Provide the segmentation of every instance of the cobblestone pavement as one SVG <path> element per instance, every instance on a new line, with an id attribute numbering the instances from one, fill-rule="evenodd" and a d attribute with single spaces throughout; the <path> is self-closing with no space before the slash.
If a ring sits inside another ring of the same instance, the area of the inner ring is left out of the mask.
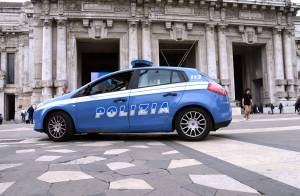
<path id="1" fill-rule="evenodd" d="M 235 119 L 230 127 L 212 134 L 205 142 L 188 142 L 182 141 L 174 134 L 108 134 L 76 136 L 71 142 L 56 143 L 49 141 L 46 135 L 34 132 L 29 125 L 0 125 L 0 194 L 16 196 L 21 195 L 115 195 L 180 195 L 184 196 L 201 195 L 207 196 L 214 195 L 220 196 L 231 195 L 235 196 L 260 195 L 300 195 L 300 131 L 299 116 L 295 115 L 274 116 L 260 115 L 249 121 L 243 121 L 239 118 Z"/>

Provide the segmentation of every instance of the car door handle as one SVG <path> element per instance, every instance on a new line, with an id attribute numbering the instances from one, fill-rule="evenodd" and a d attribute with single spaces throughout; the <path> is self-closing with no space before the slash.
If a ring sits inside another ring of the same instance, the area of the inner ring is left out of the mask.
<path id="1" fill-rule="evenodd" d="M 177 93 L 167 93 L 162 96 L 164 97 L 173 96 L 177 96 Z"/>
<path id="2" fill-rule="evenodd" d="M 113 102 L 117 103 L 126 102 L 127 100 L 128 99 L 120 98 L 119 99 L 115 99 Z"/>

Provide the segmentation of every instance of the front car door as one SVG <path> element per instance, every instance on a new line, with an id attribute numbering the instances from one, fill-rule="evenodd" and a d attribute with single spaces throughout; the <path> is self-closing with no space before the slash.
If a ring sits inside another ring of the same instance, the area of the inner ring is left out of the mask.
<path id="1" fill-rule="evenodd" d="M 183 75 L 180 71 L 168 69 L 161 69 L 142 69 L 137 71 L 137 75 L 134 89 L 130 92 L 129 111 L 130 130 L 134 132 L 142 131 L 171 131 L 172 122 L 172 118 L 176 110 L 176 107 L 182 96 L 186 85 L 185 79 Z"/>
<path id="2" fill-rule="evenodd" d="M 80 91 L 73 99 L 78 99 L 72 103 L 74 103 L 73 107 L 75 107 L 77 122 L 79 131 L 96 131 L 98 130 L 103 132 L 116 130 L 119 131 L 124 131 L 128 130 L 129 126 L 129 122 L 127 113 L 128 109 L 128 105 L 130 90 L 130 83 L 133 73 L 131 70 L 126 72 L 121 72 L 97 81 L 89 85 L 85 88 Z"/>

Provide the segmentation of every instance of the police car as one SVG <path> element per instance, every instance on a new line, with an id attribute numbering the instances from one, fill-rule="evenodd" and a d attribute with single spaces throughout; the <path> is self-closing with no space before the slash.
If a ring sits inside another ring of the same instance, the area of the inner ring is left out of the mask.
<path id="1" fill-rule="evenodd" d="M 221 86 L 205 75 L 192 68 L 172 67 L 151 67 L 137 66 L 137 68 L 119 71 L 103 76 L 68 94 L 48 100 L 38 105 L 34 115 L 35 125 L 34 130 L 48 134 L 49 138 L 54 141 L 64 141 L 70 139 L 74 134 L 87 133 L 135 133 L 158 132 L 173 132 L 175 129 L 179 135 L 184 139 L 189 140 L 203 140 L 210 132 L 229 125 L 232 119 L 232 114 L 230 104 L 226 92 Z"/>

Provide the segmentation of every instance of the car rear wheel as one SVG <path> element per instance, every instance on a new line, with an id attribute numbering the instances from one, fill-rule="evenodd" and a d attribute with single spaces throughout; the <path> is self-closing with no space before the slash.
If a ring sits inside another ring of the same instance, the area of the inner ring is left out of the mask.
<path id="1" fill-rule="evenodd" d="M 209 133 L 212 128 L 212 121 L 208 113 L 204 110 L 200 108 L 194 107 L 190 107 L 192 108 L 187 108 L 180 111 L 176 117 L 175 122 L 175 128 L 179 136 L 186 140 L 190 140 L 197 141 L 205 139 Z"/>
<path id="2" fill-rule="evenodd" d="M 52 141 L 59 142 L 69 140 L 72 138 L 73 134 L 73 129 L 74 129 L 73 125 L 72 120 L 69 116 L 69 115 L 64 112 L 60 111 L 56 111 L 56 112 L 51 113 L 48 117 L 46 121 L 46 132 L 48 136 Z"/>

